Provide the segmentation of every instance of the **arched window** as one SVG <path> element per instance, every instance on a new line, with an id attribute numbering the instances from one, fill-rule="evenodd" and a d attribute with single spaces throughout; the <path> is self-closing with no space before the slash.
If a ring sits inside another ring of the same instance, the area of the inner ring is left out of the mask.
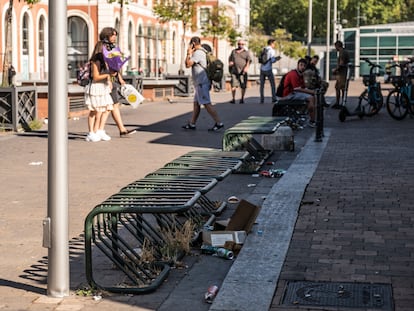
<path id="1" fill-rule="evenodd" d="M 45 56 L 45 18 L 42 16 L 39 21 L 38 32 L 38 50 L 39 56 Z"/>
<path id="2" fill-rule="evenodd" d="M 22 32 L 22 54 L 24 55 L 28 55 L 29 53 L 29 17 L 27 13 L 24 13 L 23 19 Z"/>
<path id="3" fill-rule="evenodd" d="M 27 80 L 31 78 L 30 73 L 32 72 L 30 64 L 30 57 L 31 51 L 29 34 L 30 32 L 30 21 L 28 13 L 27 12 L 23 14 L 21 33 L 21 76 L 22 80 Z"/>
<path id="4" fill-rule="evenodd" d="M 152 72 L 151 59 L 151 44 L 153 40 L 152 26 L 148 24 L 147 28 L 147 32 L 146 49 L 146 56 L 145 54 L 146 60 L 145 68 L 146 70 L 146 76 L 150 76 L 151 72 Z"/>
<path id="5" fill-rule="evenodd" d="M 176 56 L 175 58 L 176 51 L 175 47 L 176 43 L 176 35 L 175 30 L 172 35 L 172 61 L 171 59 L 172 63 L 172 64 L 176 64 Z"/>
<path id="6" fill-rule="evenodd" d="M 46 64 L 45 55 L 45 39 L 46 41 L 45 35 L 46 37 L 45 30 L 45 20 L 44 16 L 41 16 L 39 20 L 38 31 L 38 66 L 40 74 L 40 79 L 44 79 L 46 78 L 45 73 Z"/>
<path id="7" fill-rule="evenodd" d="M 143 67 L 143 55 L 144 47 L 143 32 L 142 25 L 139 25 L 138 30 L 137 42 L 138 46 L 137 45 L 138 51 L 138 69 L 142 69 Z"/>
<path id="8" fill-rule="evenodd" d="M 131 22 L 130 22 L 128 26 L 128 51 L 129 55 L 132 55 L 133 51 L 133 26 Z M 134 67 L 131 61 L 131 59 L 129 63 L 128 61 L 128 66 L 129 68 Z M 135 57 L 132 58 L 135 60 Z"/>
<path id="9" fill-rule="evenodd" d="M 67 29 L 68 33 L 67 37 L 68 43 L 68 65 L 70 69 L 70 78 L 75 78 L 77 70 L 89 59 L 88 52 L 89 51 L 88 46 L 89 39 L 88 38 L 88 27 L 85 21 L 81 18 L 77 16 L 73 16 L 68 18 L 68 25 Z"/>

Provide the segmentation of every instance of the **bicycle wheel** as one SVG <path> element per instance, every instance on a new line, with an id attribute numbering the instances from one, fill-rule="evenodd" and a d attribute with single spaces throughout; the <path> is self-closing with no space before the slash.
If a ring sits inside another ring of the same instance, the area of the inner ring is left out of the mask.
<path id="1" fill-rule="evenodd" d="M 402 94 L 399 90 L 395 89 L 389 93 L 387 97 L 387 101 L 386 104 L 387 110 L 390 116 L 396 120 L 401 120 L 405 118 L 407 116 L 408 112 L 408 108 L 409 102 L 408 98 L 406 94 Z"/>
<path id="2" fill-rule="evenodd" d="M 374 98 L 376 109 L 374 112 L 375 115 L 377 113 L 382 109 L 383 105 L 383 101 L 384 101 L 381 89 L 380 87 L 376 87 L 373 93 L 374 97 Z"/>
<path id="3" fill-rule="evenodd" d="M 382 106 L 383 98 L 382 94 L 380 92 L 379 93 L 377 88 L 373 88 L 369 90 L 369 93 L 367 89 L 363 91 L 359 97 L 359 106 L 363 112 L 365 116 L 372 116 L 378 113 Z"/>
<path id="4" fill-rule="evenodd" d="M 367 89 L 366 89 L 360 94 L 359 99 L 359 103 L 358 108 L 359 106 L 363 114 L 370 115 L 368 114 L 371 109 L 369 103 L 370 99 L 369 98 L 369 94 Z"/>

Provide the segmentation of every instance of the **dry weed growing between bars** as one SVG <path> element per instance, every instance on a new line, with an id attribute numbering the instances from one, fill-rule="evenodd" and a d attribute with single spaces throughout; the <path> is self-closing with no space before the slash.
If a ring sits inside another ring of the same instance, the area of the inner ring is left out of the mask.
<path id="1" fill-rule="evenodd" d="M 191 220 L 187 220 L 182 227 L 177 227 L 176 223 L 171 227 L 166 228 L 162 232 L 165 243 L 161 250 L 162 255 L 164 260 L 171 260 L 177 264 L 179 256 L 190 253 L 190 245 L 192 238 L 194 234 L 195 226 Z"/>

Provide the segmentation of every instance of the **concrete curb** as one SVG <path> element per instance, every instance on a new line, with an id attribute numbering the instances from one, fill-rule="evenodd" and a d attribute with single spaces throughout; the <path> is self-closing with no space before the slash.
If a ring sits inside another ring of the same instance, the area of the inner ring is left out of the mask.
<path id="1" fill-rule="evenodd" d="M 314 136 L 310 138 L 297 158 L 278 183 L 274 185 L 265 200 L 252 232 L 248 237 L 239 255 L 229 271 L 214 302 L 209 311 L 245 311 L 268 310 L 271 304 L 276 287 L 294 229 L 301 201 L 307 186 L 316 170 L 323 152 L 329 139 L 330 132 L 326 129 L 324 138 L 322 142 L 314 142 Z M 263 235 L 256 234 L 258 229 L 263 230 Z"/>

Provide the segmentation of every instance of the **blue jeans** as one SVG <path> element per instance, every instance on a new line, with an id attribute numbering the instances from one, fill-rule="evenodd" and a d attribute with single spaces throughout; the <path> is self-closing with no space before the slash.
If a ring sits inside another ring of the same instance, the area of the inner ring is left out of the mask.
<path id="1" fill-rule="evenodd" d="M 274 75 L 271 69 L 268 71 L 260 71 L 260 102 L 264 102 L 264 86 L 266 77 L 267 77 L 270 83 L 272 95 L 272 102 L 276 101 L 277 100 L 276 93 L 275 82 Z"/>

